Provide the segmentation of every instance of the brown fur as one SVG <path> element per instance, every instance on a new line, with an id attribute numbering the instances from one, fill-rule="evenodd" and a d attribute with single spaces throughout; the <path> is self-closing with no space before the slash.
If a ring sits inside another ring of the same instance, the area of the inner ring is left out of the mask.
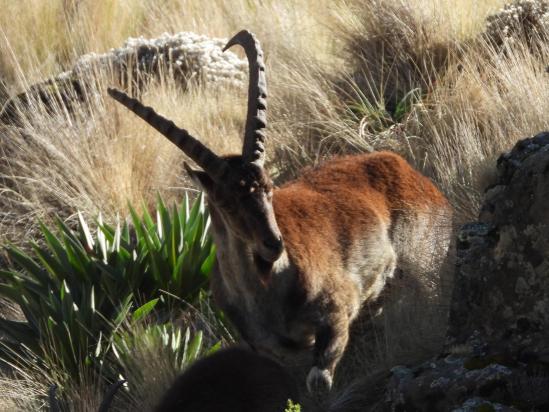
<path id="1" fill-rule="evenodd" d="M 284 242 L 284 254 L 270 266 L 268 276 L 262 273 L 264 265 L 258 265 L 247 242 L 236 239 L 224 227 L 228 218 L 212 204 L 213 233 L 218 247 L 218 266 L 211 282 L 216 301 L 227 313 L 247 341 L 258 350 L 289 360 L 300 352 L 313 354 L 312 364 L 316 371 L 329 371 L 329 380 L 347 344 L 350 322 L 355 318 L 364 302 L 376 299 L 393 273 L 398 259 L 405 261 L 415 252 L 400 239 L 402 233 L 413 238 L 415 229 L 421 219 L 428 223 L 425 236 L 436 229 L 433 223 L 441 218 L 449 219 L 451 212 L 447 201 L 428 179 L 416 171 L 400 156 L 388 151 L 370 154 L 336 158 L 317 168 L 305 172 L 300 178 L 274 190 L 273 200 L 274 214 Z M 431 252 L 444 254 L 447 245 L 433 241 Z M 246 214 L 245 206 L 236 213 Z"/>

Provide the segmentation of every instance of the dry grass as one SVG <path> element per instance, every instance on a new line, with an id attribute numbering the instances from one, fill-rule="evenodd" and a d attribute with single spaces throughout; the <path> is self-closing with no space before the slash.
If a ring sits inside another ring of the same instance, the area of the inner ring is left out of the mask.
<path id="1" fill-rule="evenodd" d="M 0 387 L 2 391 L 2 395 L 0 398 L 0 412 L 27 411 L 31 411 L 40 410 L 44 402 L 39 399 L 45 395 L 45 390 L 36 379 L 15 379 L 12 377 L 4 376 L 0 374 Z"/>
<path id="2" fill-rule="evenodd" d="M 409 136 L 417 136 L 417 140 L 410 150 L 418 163 L 431 175 L 449 196 L 462 219 L 474 219 L 480 205 L 482 190 L 492 182 L 497 157 L 516 143 L 519 139 L 530 136 L 549 127 L 549 120 L 546 115 L 549 105 L 548 77 L 544 63 L 549 55 L 549 48 L 546 44 L 540 45 L 540 56 L 533 56 L 524 44 L 520 43 L 507 50 L 506 56 L 484 44 L 479 52 L 476 45 L 461 61 L 462 71 L 455 70 L 441 81 L 423 104 L 416 107 L 417 120 L 409 128 Z"/>
<path id="3" fill-rule="evenodd" d="M 549 91 L 544 63 L 549 59 L 549 46 L 540 42 L 535 54 L 521 40 L 500 49 L 480 39 L 487 14 L 501 7 L 504 0 L 411 0 L 351 0 L 336 2 L 303 0 L 299 2 L 267 0 L 261 2 L 212 0 L 207 6 L 196 0 L 103 0 L 99 2 L 88 0 L 26 0 L 5 3 L 0 20 L 0 75 L 11 94 L 70 67 L 80 54 L 120 46 L 128 36 L 155 36 L 162 32 L 191 31 L 225 38 L 245 26 L 258 34 L 266 54 L 270 95 L 269 166 L 279 182 L 296 175 L 301 167 L 320 162 L 335 154 L 389 148 L 406 156 L 416 167 L 432 177 L 454 204 L 458 223 L 476 217 L 483 189 L 493 176 L 496 157 L 520 139 L 549 127 Z M 103 92 L 112 81 L 109 73 L 98 73 L 95 80 L 102 90 L 90 104 L 78 104 L 70 116 L 62 106 L 51 112 L 38 103 L 26 111 L 21 127 L 0 126 L 0 240 L 24 241 L 33 230 L 36 219 L 59 214 L 69 219 L 77 209 L 93 215 L 99 210 L 109 215 L 125 213 L 127 202 L 151 204 L 158 191 L 168 200 L 177 198 L 187 183 L 180 170 L 184 157 L 159 135 L 106 98 Z M 195 86 L 184 92 L 167 75 L 143 88 L 143 100 L 223 154 L 239 150 L 245 107 L 243 90 Z M 381 331 L 376 337 L 379 347 L 366 371 L 396 358 Z M 396 320 L 392 326 L 405 325 L 407 319 Z"/>
<path id="4" fill-rule="evenodd" d="M 37 101 L 25 113 L 22 127 L 3 127 L 0 145 L 0 190 L 3 194 L 0 204 L 0 238 L 15 240 L 23 233 L 28 234 L 37 218 L 44 218 L 56 213 L 67 218 L 77 209 L 95 215 L 100 208 L 106 215 L 125 214 L 127 202 L 149 204 L 158 191 L 169 199 L 187 184 L 181 174 L 183 156 L 149 128 L 110 101 L 105 102 L 103 92 L 112 81 L 109 75 L 102 72 L 96 74 L 95 82 L 102 91 L 90 105 L 76 105 L 74 114 L 69 115 L 63 107 L 54 107 L 53 114 Z M 0 45 L 4 50 L 0 76 L 8 81 L 8 91 L 22 91 L 32 83 L 68 68 L 80 53 L 118 47 L 128 35 L 155 35 L 165 30 L 171 31 L 192 30 L 202 33 L 226 36 L 242 27 L 251 27 L 261 36 L 270 66 L 270 83 L 276 83 L 277 73 L 281 77 L 292 69 L 283 67 L 284 62 L 302 53 L 304 59 L 307 47 L 323 40 L 313 22 L 312 3 L 296 9 L 290 2 L 266 2 L 253 7 L 246 1 L 235 2 L 229 6 L 220 0 L 206 12 L 199 1 L 168 1 L 161 4 L 145 1 L 68 2 L 59 0 L 45 3 L 29 1 L 10 5 L 3 16 L 4 38 Z M 183 93 L 168 76 L 144 91 L 143 100 L 223 153 L 238 151 L 245 110 L 245 90 L 195 88 L 188 93 Z M 301 19 L 301 34 L 286 39 L 279 33 L 290 33 L 290 26 Z M 36 19 L 42 14 L 62 21 L 36 23 Z M 23 36 L 28 30 L 7 29 L 35 26 L 30 38 Z M 109 26 L 116 26 L 118 30 L 108 30 Z M 301 14 L 312 17 L 302 20 Z"/>
<path id="5" fill-rule="evenodd" d="M 169 202 L 180 199 L 183 190 L 190 187 L 183 173 L 182 163 L 185 158 L 173 145 L 103 94 L 94 93 L 90 103 L 77 103 L 70 114 L 62 107 L 54 107 L 53 112 L 37 101 L 32 102 L 31 109 L 25 112 L 20 126 L 3 126 L 0 145 L 0 238 L 18 241 L 17 237 L 34 229 L 37 218 L 46 219 L 56 214 L 68 220 L 78 209 L 94 216 L 100 211 L 107 215 L 126 214 L 127 204 L 153 206 L 158 192 Z M 207 141 L 213 149 L 222 152 L 237 152 L 240 147 L 239 131 L 243 126 L 243 91 L 209 90 L 194 86 L 184 93 L 175 82 L 163 80 L 146 86 L 142 96 L 143 101 Z M 98 79 L 102 91 L 113 82 L 103 73 Z"/>
<path id="6" fill-rule="evenodd" d="M 144 35 L 143 30 L 156 23 L 148 11 L 154 2 L 143 0 L 128 1 L 106 0 L 100 2 L 71 0 L 54 0 L 45 2 L 40 0 L 23 0 L 19 2 L 2 2 L 3 13 L 0 17 L 0 34 L 4 39 L 0 43 L 0 72 L 4 78 L 13 88 L 36 82 L 42 78 L 52 76 L 66 69 L 78 56 L 92 51 L 103 52 L 112 47 L 117 47 L 130 36 Z"/>
<path id="7" fill-rule="evenodd" d="M 113 372 L 120 374 L 113 380 L 123 379 L 127 381 L 115 394 L 110 411 L 148 411 L 153 409 L 164 393 L 182 370 L 191 364 L 187 358 L 190 354 L 185 339 L 185 331 L 189 328 L 191 341 L 198 331 L 202 332 L 201 353 L 207 353 L 210 349 L 219 344 L 223 347 L 234 344 L 234 338 L 216 314 L 208 301 L 204 300 L 197 307 L 189 306 L 185 313 L 178 309 L 171 312 L 173 329 L 167 328 L 165 334 L 160 332 L 150 318 L 134 322 L 127 321 L 117 331 L 118 350 L 110 348 L 106 354 L 102 354 L 102 372 L 113 379 Z M 48 398 L 52 385 L 56 385 L 56 399 L 67 405 L 68 411 L 83 412 L 96 412 L 110 390 L 104 379 L 87 367 L 83 367 L 78 380 L 66 376 L 55 353 L 48 353 L 42 361 L 29 352 L 27 356 L 12 352 L 13 356 L 9 361 L 11 368 L 9 374 L 0 370 L 0 412 L 49 410 L 49 402 Z M 173 339 L 171 332 L 176 332 L 179 328 L 181 332 L 180 340 Z M 115 361 L 118 369 L 112 369 Z"/>
<path id="8" fill-rule="evenodd" d="M 344 78 L 326 80 L 326 75 L 314 69 L 292 75 L 288 84 L 305 84 L 291 113 L 299 106 L 298 114 L 310 121 L 306 130 L 306 138 L 299 141 L 283 140 L 284 144 L 279 150 L 289 154 L 289 163 L 310 162 L 338 153 L 388 148 L 403 154 L 419 169 L 434 179 L 451 200 L 457 211 L 457 224 L 475 218 L 481 196 L 495 169 L 495 159 L 517 141 L 547 128 L 548 120 L 545 114 L 547 98 L 547 75 L 545 71 L 548 49 L 545 42 L 539 40 L 534 54 L 524 41 L 511 42 L 504 50 L 481 39 L 486 14 L 501 5 L 502 1 L 464 2 L 457 8 L 449 1 L 420 1 L 406 2 L 379 0 L 346 3 L 336 11 L 336 32 L 346 46 L 343 55 L 348 65 Z M 419 97 L 408 102 L 412 92 Z"/>
<path id="9" fill-rule="evenodd" d="M 12 238 L 22 231 L 30 230 L 37 218 L 46 218 L 56 213 L 67 219 L 78 209 L 95 215 L 100 209 L 110 215 L 126 209 L 127 202 L 151 204 L 154 194 L 154 188 L 167 189 L 178 186 L 178 153 L 171 148 L 169 143 L 159 137 L 147 135 L 146 129 L 137 124 L 130 118 L 117 116 L 115 106 L 109 101 L 107 105 L 100 95 L 93 103 L 92 111 L 87 107 L 77 106 L 76 116 L 69 115 L 60 108 L 52 114 L 39 105 L 22 123 L 21 127 L 4 127 L 1 145 L 2 157 L 1 177 L 2 181 L 1 216 L 2 234 Z"/>
<path id="10" fill-rule="evenodd" d="M 11 91 L 19 89 L 67 69 L 78 56 L 91 52 L 103 52 L 113 47 L 118 47 L 130 36 L 154 37 L 164 32 L 192 31 L 216 37 L 226 37 L 245 27 L 257 33 L 269 55 L 283 58 L 272 59 L 279 62 L 298 57 L 305 51 L 328 58 L 326 45 L 332 38 L 323 26 L 322 18 L 328 16 L 331 2 L 326 0 L 320 2 L 304 1 L 297 5 L 290 1 L 267 0 L 254 4 L 246 0 L 236 0 L 229 3 L 222 0 L 210 1 L 206 7 L 203 2 L 196 0 L 168 0 L 161 2 L 149 0 L 53 0 L 45 2 L 38 0 L 23 0 L 16 2 L 3 2 L 0 20 L 0 79 L 7 81 Z"/>

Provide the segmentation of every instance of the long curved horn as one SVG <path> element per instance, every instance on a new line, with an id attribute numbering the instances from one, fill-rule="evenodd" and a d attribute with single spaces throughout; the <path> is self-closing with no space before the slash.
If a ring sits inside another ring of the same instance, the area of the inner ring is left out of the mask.
<path id="1" fill-rule="evenodd" d="M 251 32 L 244 30 L 236 34 L 226 45 L 223 50 L 224 51 L 237 44 L 243 47 L 248 60 L 249 66 L 248 106 L 242 155 L 246 161 L 256 164 L 262 168 L 265 160 L 265 150 L 264 146 L 265 136 L 264 128 L 266 127 L 267 89 L 263 53 L 259 42 Z"/>
<path id="2" fill-rule="evenodd" d="M 179 128 L 171 121 L 158 114 L 150 107 L 144 105 L 136 99 L 130 97 L 125 93 L 119 90 L 112 88 L 108 88 L 107 93 L 114 99 L 123 105 L 161 133 L 166 137 L 193 160 L 216 181 L 222 181 L 226 179 L 230 170 L 226 161 L 216 155 L 199 141 L 190 135 L 186 130 Z"/>

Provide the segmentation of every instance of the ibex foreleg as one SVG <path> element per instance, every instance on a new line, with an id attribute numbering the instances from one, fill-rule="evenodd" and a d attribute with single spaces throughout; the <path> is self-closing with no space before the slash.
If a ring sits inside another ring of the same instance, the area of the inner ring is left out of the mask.
<path id="1" fill-rule="evenodd" d="M 310 392 L 325 392 L 331 389 L 335 368 L 343 354 L 349 338 L 349 326 L 350 320 L 346 308 L 338 308 L 338 310 L 331 311 L 323 323 L 317 330 L 315 337 L 314 356 L 313 366 L 309 372 L 307 379 L 307 387 Z"/>

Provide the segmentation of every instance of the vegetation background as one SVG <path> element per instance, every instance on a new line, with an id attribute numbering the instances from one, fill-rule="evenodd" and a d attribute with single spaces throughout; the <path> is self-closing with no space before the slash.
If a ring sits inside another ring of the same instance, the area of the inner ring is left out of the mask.
<path id="1" fill-rule="evenodd" d="M 435 181 L 455 206 L 457 225 L 477 216 L 480 199 L 495 170 L 496 158 L 520 139 L 549 127 L 548 57 L 549 7 L 542 0 L 522 0 L 504 8 L 505 0 L 299 0 L 211 0 L 206 6 L 199 0 L 22 0 L 16 1 L 0 0 L 0 106 L 31 86 L 71 68 L 80 55 L 117 48 L 129 37 L 157 37 L 164 32 L 189 31 L 225 39 L 245 27 L 257 35 L 265 52 L 269 85 L 268 167 L 278 184 L 296 176 L 301 168 L 319 163 L 333 155 L 384 149 L 395 150 Z M 93 220 L 101 211 L 104 221 L 112 223 L 129 215 L 128 202 L 136 207 L 138 213 L 155 210 L 158 193 L 169 206 L 192 188 L 182 169 L 183 156 L 152 129 L 144 126 L 106 97 L 106 87 L 113 82 L 112 73 L 96 72 L 94 81 L 101 95 L 92 102 L 78 103 L 69 114 L 65 107 L 46 108 L 38 101 L 21 108 L 22 122 L 0 125 L 0 244 L 11 243 L 30 251 L 29 240 L 45 241 L 37 221 L 53 224 L 56 215 L 71 228 L 81 227 L 82 220 Z M 187 129 L 215 150 L 225 153 L 239 150 L 246 106 L 246 91 L 239 87 L 191 83 L 185 90 L 167 73 L 139 90 L 142 100 Z M 72 410 L 94 410 L 104 390 L 96 375 L 73 377 L 52 369 L 56 365 L 26 362 L 8 367 L 0 380 L 0 410 L 37 410 L 44 407 L 44 397 L 52 383 L 59 384 Z M 150 338 L 136 343 L 122 363 L 127 373 L 150 372 L 116 408 L 130 410 L 134 404 L 152 406 L 165 386 L 185 363 L 159 349 L 163 339 L 137 332 Z M 205 347 L 233 339 L 220 318 L 209 306 L 206 298 L 194 300 L 200 311 L 180 305 L 169 314 L 156 314 L 156 319 L 178 319 L 179 325 L 208 330 Z M 24 319 L 18 306 L 7 301 L 0 310 L 8 318 Z M 13 267 L 13 254 L 0 251 L 0 270 Z M 376 358 L 378 369 L 395 358 L 385 352 Z M 148 366 L 171 362 L 171 375 L 161 377 L 162 368 Z M 95 222 L 93 232 L 101 234 L 101 224 Z M 150 319 L 138 327 L 149 328 Z M 0 284 L 8 284 L 5 273 Z"/>

